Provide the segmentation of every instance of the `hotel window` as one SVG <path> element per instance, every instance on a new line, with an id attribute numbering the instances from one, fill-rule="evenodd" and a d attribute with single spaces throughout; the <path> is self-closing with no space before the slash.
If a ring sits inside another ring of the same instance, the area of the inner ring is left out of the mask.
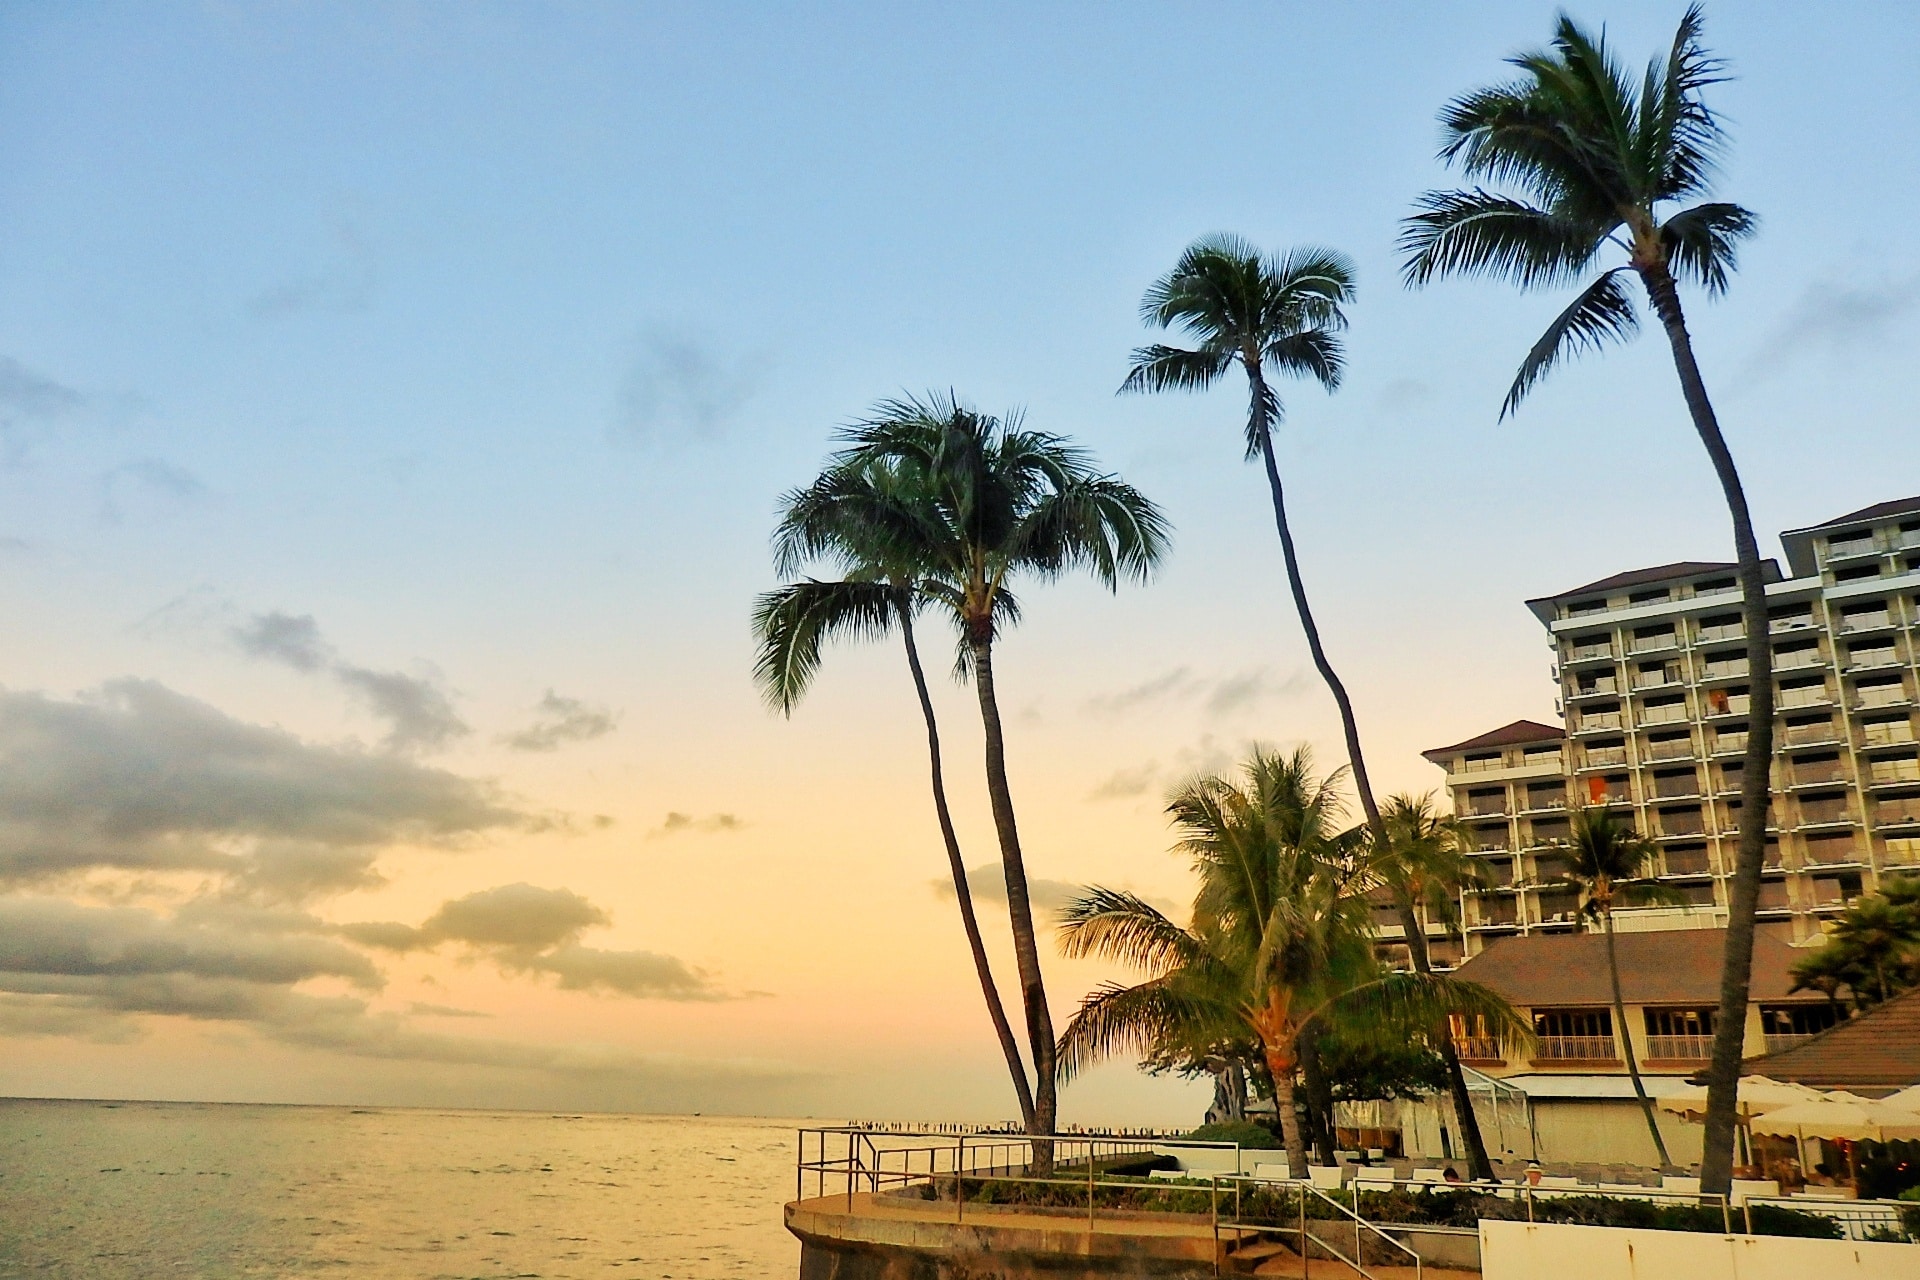
<path id="1" fill-rule="evenodd" d="M 1715 1010 L 1711 1008 L 1648 1008 L 1643 1011 L 1646 1033 L 1651 1036 L 1712 1036 Z"/>
<path id="2" fill-rule="evenodd" d="M 1629 597 L 1629 603 L 1634 606 L 1662 602 L 1669 600 L 1672 594 L 1671 589 L 1665 587 L 1631 593 Z"/>
<path id="3" fill-rule="evenodd" d="M 1612 1037 L 1611 1011 L 1606 1009 L 1535 1010 L 1533 1017 L 1535 1035 L 1542 1037 Z"/>
<path id="4" fill-rule="evenodd" d="M 1765 1035 L 1813 1035 L 1835 1026 L 1838 1017 L 1830 1004 L 1784 1006 L 1761 1006 L 1760 1013 Z"/>
<path id="5" fill-rule="evenodd" d="M 1834 576 L 1836 583 L 1843 583 L 1878 577 L 1881 571 L 1877 564 L 1868 564 L 1836 570 Z"/>

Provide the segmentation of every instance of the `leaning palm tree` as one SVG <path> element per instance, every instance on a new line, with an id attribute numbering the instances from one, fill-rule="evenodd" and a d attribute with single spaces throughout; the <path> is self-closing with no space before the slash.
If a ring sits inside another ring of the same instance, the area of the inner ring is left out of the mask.
<path id="1" fill-rule="evenodd" d="M 917 569 L 872 529 L 849 517 L 836 529 L 829 516 L 820 518 L 812 544 L 816 554 L 835 564 L 843 574 L 838 580 L 801 579 L 760 596 L 752 620 L 759 647 L 755 677 L 774 708 L 789 717 L 820 667 L 824 643 L 834 638 L 881 638 L 897 628 L 926 729 L 934 805 L 965 935 L 994 1030 L 1008 1068 L 1024 1125 L 1035 1121 L 1032 1087 L 994 978 L 977 919 L 965 864 L 947 800 L 937 719 L 915 639 L 914 618 L 928 601 L 917 589 Z M 899 472 L 875 465 L 847 478 L 849 484 L 871 484 L 876 498 L 900 486 Z M 779 570 L 792 576 L 802 567 L 784 555 Z M 802 495 L 789 493 L 782 503 L 790 512 Z"/>
<path id="2" fill-rule="evenodd" d="M 1060 1061 L 1068 1074 L 1112 1053 L 1149 1055 L 1166 1045 L 1250 1037 L 1259 1045 L 1270 1073 L 1291 1176 L 1306 1177 L 1306 1151 L 1295 1103 L 1302 1034 L 1322 1027 L 1337 1008 L 1345 1031 L 1364 1026 L 1383 1038 L 1419 1038 L 1451 1012 L 1482 1015 L 1501 1032 L 1525 1039 L 1525 1029 L 1505 1001 L 1476 984 L 1428 974 L 1385 972 L 1375 958 L 1369 894 L 1381 884 L 1369 842 L 1358 832 L 1339 830 L 1338 778 L 1315 778 L 1310 753 L 1302 747 L 1288 756 L 1255 749 L 1238 781 L 1222 776 L 1199 776 L 1175 792 L 1167 805 L 1199 880 L 1190 926 L 1182 928 L 1135 894 L 1091 887 L 1063 912 L 1061 947 L 1070 956 L 1096 956 L 1148 971 L 1147 980 L 1131 987 L 1109 982 L 1086 997 L 1062 1036 Z"/>
<path id="3" fill-rule="evenodd" d="M 1614 913 L 1617 905 L 1675 900 L 1676 896 L 1652 879 L 1657 867 L 1658 850 L 1654 843 L 1619 821 L 1604 807 L 1581 807 L 1572 814 L 1567 847 L 1568 865 L 1562 877 L 1579 890 L 1582 914 L 1602 927 L 1606 942 L 1613 1011 L 1630 1079 L 1663 1168 L 1672 1164 L 1638 1068 L 1631 1030 L 1626 1019 L 1616 951 Z"/>
<path id="4" fill-rule="evenodd" d="M 1486 868 L 1467 854 L 1463 832 L 1457 820 L 1438 811 L 1431 795 L 1416 797 L 1402 794 L 1389 797 L 1381 816 L 1387 839 L 1380 858 L 1381 873 L 1398 909 L 1417 973 L 1432 972 L 1425 930 L 1429 920 L 1438 920 L 1446 933 L 1460 932 L 1459 893 L 1487 881 Z M 1439 1039 L 1439 1052 L 1448 1078 L 1450 1095 L 1472 1179 L 1492 1180 L 1495 1175 L 1450 1032 Z"/>
<path id="5" fill-rule="evenodd" d="M 911 567 L 913 594 L 953 623 L 959 639 L 959 669 L 972 677 L 984 728 L 986 779 L 1001 857 L 1034 1079 L 1030 1133 L 1052 1134 L 1057 1122 L 1057 1076 L 1053 1027 L 1044 987 L 1024 861 L 1008 776 L 993 659 L 997 636 L 1020 617 L 1011 587 L 1014 579 L 1053 580 L 1082 569 L 1113 590 L 1122 578 L 1145 581 L 1167 546 L 1167 524 L 1159 509 L 1135 488 L 1094 468 L 1088 454 L 1058 436 L 1026 429 L 1016 415 L 985 415 L 948 395 L 883 401 L 867 419 L 842 433 L 843 447 L 816 482 L 792 496 L 776 540 L 783 563 L 798 564 L 834 550 L 839 531 L 851 524 L 866 530 L 892 563 Z M 869 483 L 874 467 L 899 477 L 890 487 Z"/>
<path id="6" fill-rule="evenodd" d="M 1689 282 L 1712 296 L 1724 293 L 1736 264 L 1736 245 L 1756 228 L 1755 216 L 1737 204 L 1704 200 L 1726 136 L 1704 99 L 1705 90 L 1723 78 L 1723 66 L 1702 44 L 1702 15 L 1698 4 L 1687 9 L 1666 57 L 1653 61 L 1637 84 L 1598 37 L 1563 15 L 1549 49 L 1515 57 L 1516 79 L 1460 97 L 1443 109 L 1443 159 L 1458 163 L 1467 178 L 1500 186 L 1428 192 L 1402 232 L 1405 280 L 1416 288 L 1444 275 L 1490 275 L 1532 290 L 1579 280 L 1617 249 L 1625 258 L 1590 281 L 1527 353 L 1501 407 L 1507 415 L 1563 357 L 1633 336 L 1639 318 L 1622 276 L 1636 276 L 1664 329 L 1692 421 L 1713 465 L 1731 517 L 1744 610 L 1751 706 L 1742 793 L 1740 840 L 1732 884 L 1702 1163 L 1702 1188 L 1724 1194 L 1730 1187 L 1737 1091 L 1769 791 L 1774 702 L 1763 565 L 1739 474 L 1718 423 L 1693 352 L 1678 286 Z"/>

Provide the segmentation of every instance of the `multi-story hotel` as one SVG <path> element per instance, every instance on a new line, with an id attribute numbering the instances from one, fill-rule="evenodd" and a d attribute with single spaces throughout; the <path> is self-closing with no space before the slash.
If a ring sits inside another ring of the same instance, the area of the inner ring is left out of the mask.
<path id="1" fill-rule="evenodd" d="M 1684 562 L 1621 574 L 1527 603 L 1550 633 L 1564 728 L 1523 720 L 1424 755 L 1445 770 L 1453 804 L 1489 874 L 1489 885 L 1462 900 L 1467 954 L 1475 954 L 1493 937 L 1577 929 L 1575 893 L 1559 879 L 1570 804 L 1621 805 L 1660 847 L 1660 878 L 1691 905 L 1650 910 L 1643 926 L 1724 925 L 1737 837 L 1741 759 L 1747 736 L 1748 679 L 1739 588 L 1731 564 Z M 1920 749 L 1913 714 L 1920 687 L 1920 497 L 1877 505 L 1782 535 L 1790 577 L 1769 560 L 1767 596 L 1777 689 L 1776 748 L 1766 864 L 1758 905 L 1763 929 L 1786 940 L 1806 939 L 1831 914 L 1895 869 L 1920 866 Z"/>

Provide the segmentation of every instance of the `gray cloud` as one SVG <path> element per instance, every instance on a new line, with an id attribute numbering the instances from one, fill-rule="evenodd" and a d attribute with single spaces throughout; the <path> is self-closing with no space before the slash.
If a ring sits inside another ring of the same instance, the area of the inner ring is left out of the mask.
<path id="1" fill-rule="evenodd" d="M 1217 716 L 1231 714 L 1267 700 L 1299 691 L 1305 683 L 1303 674 L 1297 672 L 1283 681 L 1274 681 L 1267 668 L 1257 668 L 1217 678 L 1201 677 L 1184 665 L 1117 692 L 1088 698 L 1084 706 L 1089 712 L 1103 716 L 1117 716 L 1145 706 L 1163 703 L 1199 703 L 1207 713 Z"/>
<path id="2" fill-rule="evenodd" d="M 590 706 L 579 700 L 558 695 L 549 688 L 537 706 L 537 721 L 527 727 L 504 737 L 502 742 L 514 750 L 530 752 L 551 752 L 566 743 L 591 740 L 612 733 L 617 727 L 618 717 L 609 710 Z"/>
<path id="3" fill-rule="evenodd" d="M 649 839 L 666 837 L 687 833 L 718 833 L 738 831 L 747 826 L 743 819 L 732 813 L 718 813 L 699 818 L 683 812 L 669 811 L 660 826 L 647 834 Z"/>
<path id="4" fill-rule="evenodd" d="M 472 731 L 455 709 L 449 695 L 430 679 L 391 671 L 382 671 L 341 661 L 312 616 L 273 611 L 255 615 L 230 631 L 234 643 L 249 656 L 285 665 L 304 674 L 326 673 L 389 727 L 382 745 L 391 752 L 414 752 L 441 748 Z"/>
<path id="5" fill-rule="evenodd" d="M 674 957 L 643 951 L 611 951 L 582 946 L 577 939 L 586 929 L 611 923 L 606 912 L 575 892 L 520 883 L 483 890 L 445 903 L 417 928 L 387 921 L 339 926 L 338 933 L 366 945 L 397 951 L 428 951 L 450 942 L 460 944 L 510 973 L 554 976 L 563 990 L 599 990 L 636 997 L 684 1001 L 710 1001 L 734 998 L 719 990 L 707 974 Z"/>
<path id="6" fill-rule="evenodd" d="M 642 338 L 619 388 L 614 422 L 621 435 L 665 444 L 720 435 L 756 391 L 753 358 L 722 355 L 723 348 L 682 333 L 657 330 Z"/>
<path id="7" fill-rule="evenodd" d="M 1196 744 L 1176 750 L 1171 762 L 1164 765 L 1157 759 L 1116 771 L 1100 782 L 1089 794 L 1089 798 L 1098 800 L 1131 799 L 1152 792 L 1161 793 L 1186 778 L 1199 773 L 1218 773 L 1231 767 L 1239 755 L 1224 746 L 1209 733 Z M 1230 682 L 1222 682 L 1215 693 L 1229 691 Z"/>
<path id="8" fill-rule="evenodd" d="M 12 357 L 0 356 L 0 456 L 8 466 L 21 465 L 34 446 L 48 435 L 58 421 L 79 411 L 87 402 L 80 392 L 28 368 Z"/>
<path id="9" fill-rule="evenodd" d="M 244 652 L 254 657 L 279 662 L 303 673 L 315 673 L 332 662 L 332 650 L 324 640 L 312 615 L 294 615 L 273 611 L 257 615 L 233 631 L 234 640 Z"/>
<path id="10" fill-rule="evenodd" d="M 1845 356 L 1884 341 L 1900 321 L 1920 305 L 1920 274 L 1856 287 L 1836 286 L 1830 282 L 1815 283 L 1803 292 L 1763 342 L 1743 371 L 1748 380 L 1761 380 L 1807 355 Z"/>
<path id="11" fill-rule="evenodd" d="M 110 524 L 121 524 L 133 519 L 156 518 L 171 514 L 203 497 L 207 491 L 205 485 L 191 472 L 160 459 L 146 458 L 125 463 L 104 471 L 99 482 L 101 519 Z"/>
<path id="12" fill-rule="evenodd" d="M 485 1012 L 425 1002 L 411 1002 L 408 1012 L 416 1016 L 455 1018 L 465 1019 L 488 1018 L 494 1016 Z"/>
<path id="13" fill-rule="evenodd" d="M 35 693 L 0 691 L 0 884 L 45 881 L 96 868 L 144 871 L 196 870 L 227 877 L 234 886 L 290 901 L 367 884 L 378 853 L 398 843 L 452 843 L 478 834 L 533 825 L 530 816 L 511 807 L 489 785 L 393 757 L 305 742 L 283 730 L 244 723 L 151 681 L 127 679 L 111 682 L 81 700 L 62 700 Z"/>
<path id="14" fill-rule="evenodd" d="M 248 301 L 247 310 L 256 318 L 273 319 L 313 312 L 352 313 L 367 310 L 378 288 L 378 262 L 370 245 L 353 224 L 344 218 L 335 218 L 329 225 L 329 261 L 320 269 L 262 290 Z"/>
<path id="15" fill-rule="evenodd" d="M 1038 911 L 1055 912 L 1062 910 L 1085 891 L 1085 886 L 1058 880 L 1028 876 L 1029 903 Z M 975 901 L 996 904 L 1003 907 L 1008 903 L 1003 866 L 997 862 L 987 862 L 969 868 L 967 872 L 968 887 Z M 951 901 L 956 897 L 950 877 L 929 882 L 937 897 Z M 1142 894 L 1143 899 L 1170 915 L 1174 906 L 1164 898 Z"/>

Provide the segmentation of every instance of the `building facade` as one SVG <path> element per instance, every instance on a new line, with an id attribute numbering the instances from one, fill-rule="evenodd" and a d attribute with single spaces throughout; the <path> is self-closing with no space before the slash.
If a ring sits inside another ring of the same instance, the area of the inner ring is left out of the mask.
<path id="1" fill-rule="evenodd" d="M 1572 804 L 1621 806 L 1660 847 L 1660 876 L 1688 905 L 1620 915 L 1623 929 L 1723 925 L 1738 838 L 1740 771 L 1750 721 L 1741 595 L 1730 563 L 1683 562 L 1625 573 L 1526 603 L 1549 632 L 1563 726 L 1524 721 L 1424 754 L 1446 771 L 1448 792 L 1492 883 L 1462 900 L 1467 956 L 1501 936 L 1575 931 L 1575 900 L 1559 876 L 1557 841 L 1565 838 Z M 1920 686 L 1920 497 L 1885 503 L 1782 535 L 1789 572 L 1769 560 L 1767 594 L 1777 690 L 1774 790 L 1759 910 L 1763 933 L 1801 941 L 1819 932 L 1822 920 L 1890 874 L 1920 866 L 1920 748 L 1913 717 Z"/>

